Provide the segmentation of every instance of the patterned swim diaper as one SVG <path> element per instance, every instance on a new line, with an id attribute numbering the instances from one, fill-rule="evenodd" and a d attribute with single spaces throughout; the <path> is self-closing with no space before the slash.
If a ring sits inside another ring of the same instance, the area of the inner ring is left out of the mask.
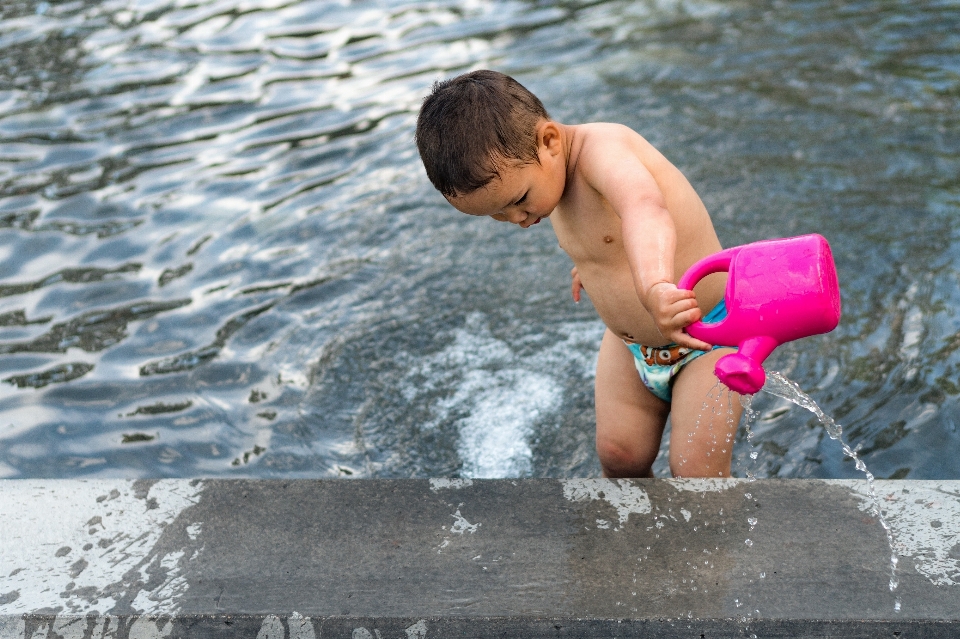
<path id="1" fill-rule="evenodd" d="M 674 343 L 656 347 L 651 347 L 630 343 L 625 343 L 634 357 L 636 367 L 643 383 L 654 395 L 665 401 L 670 402 L 672 398 L 672 385 L 674 379 L 684 366 L 707 352 L 682 347 Z M 716 323 L 727 317 L 727 309 L 722 299 L 703 319 L 703 323 Z M 713 346 L 714 350 L 722 346 Z"/>

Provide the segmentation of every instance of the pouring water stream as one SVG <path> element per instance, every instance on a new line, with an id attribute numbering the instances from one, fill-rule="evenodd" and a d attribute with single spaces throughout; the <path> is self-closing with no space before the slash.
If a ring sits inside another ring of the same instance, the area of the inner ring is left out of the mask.
<path id="1" fill-rule="evenodd" d="M 875 488 L 875 478 L 858 454 L 843 438 L 842 427 L 821 409 L 812 398 L 801 390 L 797 384 L 776 371 L 768 371 L 762 390 L 773 395 L 783 398 L 814 413 L 825 429 L 830 438 L 839 442 L 845 455 L 854 460 L 857 469 L 865 474 L 873 506 L 872 513 L 876 516 L 884 531 L 891 551 L 889 588 L 892 593 L 896 592 L 899 582 L 897 574 L 898 557 L 894 548 L 894 542 L 891 528 L 883 514 L 879 497 Z M 753 395 L 741 395 L 741 401 L 745 410 L 748 440 L 752 439 L 753 434 L 748 427 L 757 414 L 752 408 Z M 896 612 L 900 612 L 901 604 L 898 596 L 893 607 Z"/>

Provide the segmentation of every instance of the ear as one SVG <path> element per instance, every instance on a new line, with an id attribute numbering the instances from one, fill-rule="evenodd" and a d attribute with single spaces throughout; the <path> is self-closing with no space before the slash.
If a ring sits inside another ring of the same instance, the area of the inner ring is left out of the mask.
<path id="1" fill-rule="evenodd" d="M 545 120 L 540 122 L 537 128 L 538 145 L 542 151 L 545 151 L 551 155 L 557 155 L 562 152 L 562 138 L 560 129 L 558 124 L 550 120 Z"/>

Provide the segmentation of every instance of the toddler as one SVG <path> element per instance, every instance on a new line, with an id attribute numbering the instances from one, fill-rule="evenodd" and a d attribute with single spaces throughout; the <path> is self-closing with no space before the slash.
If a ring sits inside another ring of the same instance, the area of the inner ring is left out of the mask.
<path id="1" fill-rule="evenodd" d="M 672 425 L 669 460 L 672 475 L 679 477 L 729 477 L 734 436 L 742 409 L 736 394 L 718 385 L 712 369 L 717 359 L 732 349 L 716 348 L 685 333 L 683 329 L 697 320 L 718 321 L 727 313 L 722 301 L 727 276 L 721 272 L 702 279 L 693 292 L 676 288 L 677 279 L 696 261 L 722 249 L 707 210 L 685 176 L 644 138 L 626 126 L 608 123 L 565 125 L 551 119 L 538 98 L 509 76 L 484 69 L 436 83 L 423 104 L 417 121 L 416 142 L 429 179 L 453 207 L 467 215 L 488 217 L 527 229 L 548 218 L 561 246 L 572 260 L 572 296 L 577 303 L 584 289 L 607 327 L 600 345 L 595 384 L 596 446 L 604 477 L 651 477 L 668 414 Z"/>

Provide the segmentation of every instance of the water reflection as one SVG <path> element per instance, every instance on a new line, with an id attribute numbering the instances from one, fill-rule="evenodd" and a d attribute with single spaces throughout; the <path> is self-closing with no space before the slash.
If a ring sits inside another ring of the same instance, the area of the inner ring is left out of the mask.
<path id="1" fill-rule="evenodd" d="M 491 66 L 516 75 L 563 121 L 614 120 L 637 128 L 683 168 L 704 198 L 725 244 L 817 231 L 831 239 L 844 293 L 844 319 L 836 333 L 781 348 L 771 360 L 839 420 L 878 476 L 950 477 L 960 466 L 941 452 L 956 443 L 957 256 L 954 218 L 960 208 L 957 59 L 960 12 L 952 3 L 664 2 L 364 2 L 207 0 L 193 3 L 143 2 L 4 2 L 0 14 L 0 380 L 0 474 L 7 476 L 307 476 L 594 475 L 592 369 L 601 327 L 587 304 L 576 307 L 567 298 L 569 264 L 547 228 L 520 233 L 456 216 L 426 184 L 411 140 L 416 109 L 433 80 L 475 67 Z M 761 397 L 757 461 L 745 441 L 737 447 L 738 472 L 782 476 L 857 476 L 809 418 Z"/>

